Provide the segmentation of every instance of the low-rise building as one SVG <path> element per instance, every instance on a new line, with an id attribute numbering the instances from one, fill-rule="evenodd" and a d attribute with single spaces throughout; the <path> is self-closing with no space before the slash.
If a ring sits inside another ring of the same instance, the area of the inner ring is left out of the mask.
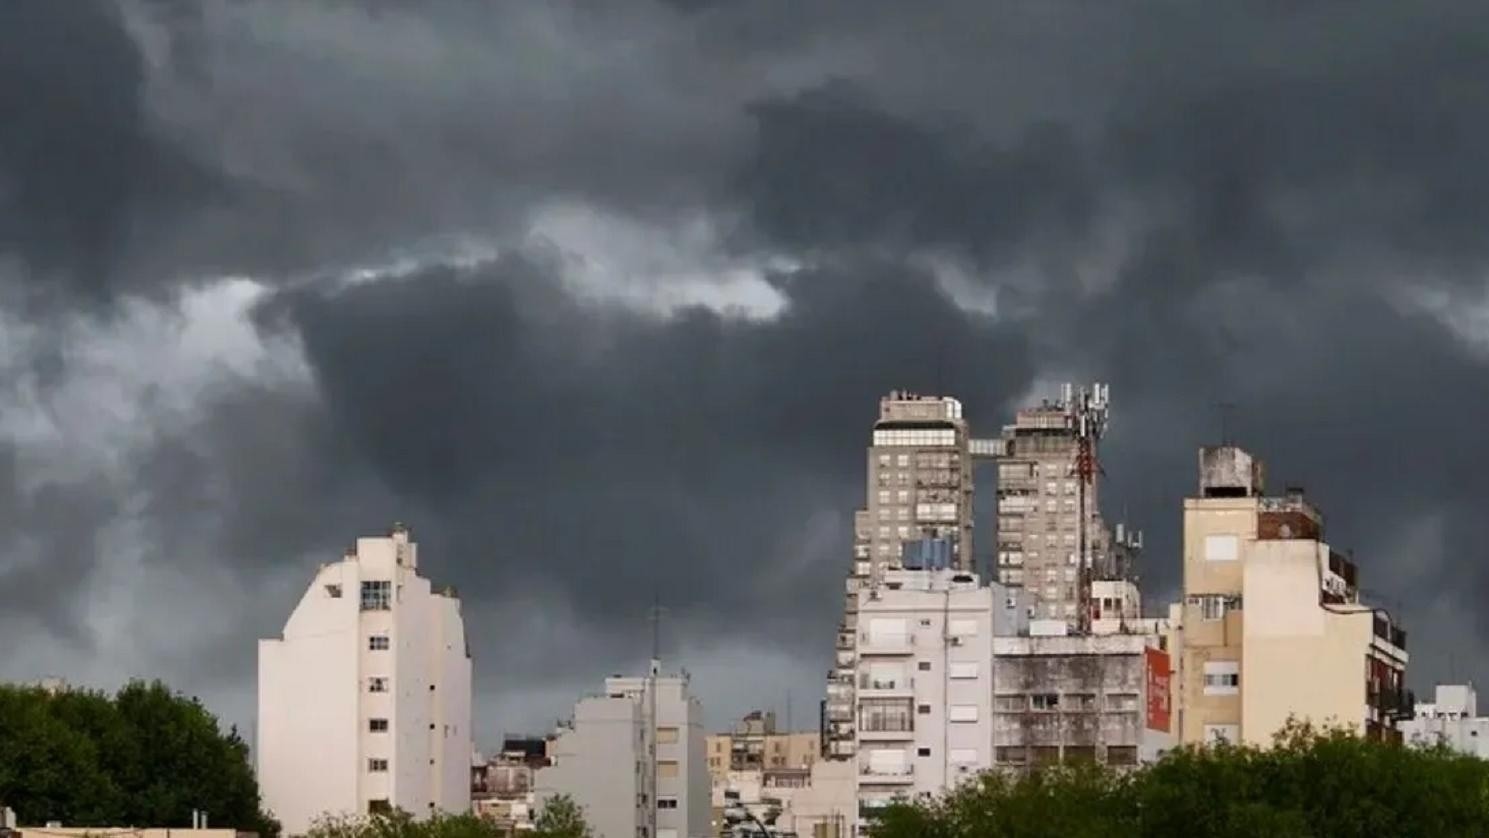
<path id="1" fill-rule="evenodd" d="M 662 676 L 654 660 L 652 677 L 613 677 L 606 680 L 604 695 L 580 699 L 570 723 L 558 732 L 547 751 L 551 764 L 536 771 L 534 782 L 537 808 L 558 794 L 567 794 L 579 804 L 598 838 L 706 838 L 712 835 L 709 773 L 706 765 L 701 703 L 690 694 L 688 675 Z"/>
<path id="2" fill-rule="evenodd" d="M 547 755 L 548 741 L 543 737 L 506 737 L 498 755 L 489 759 L 479 755 L 473 761 L 471 780 L 472 810 L 509 834 L 531 828 L 534 798 L 534 775 L 537 770 L 549 764 Z"/>
<path id="3" fill-rule="evenodd" d="M 995 767 L 1008 770 L 1021 770 L 1059 762 L 1090 760 L 1117 766 L 1131 766 L 1154 760 L 1175 743 L 1171 713 L 1169 654 L 1161 648 L 1161 635 L 1150 633 L 1116 633 L 1101 635 L 1070 635 L 1054 632 L 1044 636 L 994 637 L 992 731 Z"/>
<path id="4" fill-rule="evenodd" d="M 1477 712 L 1476 689 L 1470 684 L 1458 685 L 1437 685 L 1433 703 L 1415 703 L 1414 717 L 1401 723 L 1401 732 L 1406 742 L 1423 747 L 1444 745 L 1458 752 L 1482 758 L 1489 758 L 1489 717 L 1479 716 Z"/>

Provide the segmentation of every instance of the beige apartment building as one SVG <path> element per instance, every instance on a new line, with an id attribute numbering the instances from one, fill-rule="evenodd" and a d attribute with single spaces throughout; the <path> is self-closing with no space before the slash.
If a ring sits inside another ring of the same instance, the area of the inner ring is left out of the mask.
<path id="1" fill-rule="evenodd" d="M 1324 542 L 1323 515 L 1295 488 L 1278 497 L 1264 494 L 1264 465 L 1239 447 L 1225 445 L 1200 449 L 1199 496 L 1184 500 L 1184 598 L 1176 608 L 1180 629 L 1174 632 L 1181 739 L 1186 743 L 1225 741 L 1266 746 L 1290 718 L 1346 727 L 1366 736 L 1400 740 L 1397 721 L 1411 713 L 1405 689 L 1405 633 L 1385 611 L 1361 603 L 1356 566 Z"/>
<path id="2" fill-rule="evenodd" d="M 727 782 L 732 772 L 809 770 L 820 754 L 820 735 L 814 731 L 795 732 L 778 730 L 774 712 L 753 711 L 738 722 L 730 731 L 706 736 L 706 751 L 709 771 L 716 785 Z"/>

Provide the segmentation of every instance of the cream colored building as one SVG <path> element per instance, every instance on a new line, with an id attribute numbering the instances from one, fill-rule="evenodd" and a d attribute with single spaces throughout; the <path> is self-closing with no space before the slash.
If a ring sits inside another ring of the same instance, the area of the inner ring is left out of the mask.
<path id="1" fill-rule="evenodd" d="M 471 665 L 458 598 L 451 589 L 437 590 L 418 571 L 418 549 L 405 528 L 397 524 L 387 537 L 363 538 L 339 561 L 321 566 L 286 623 L 281 637 L 258 641 L 257 774 L 265 808 L 280 820 L 287 835 L 303 834 L 322 814 L 355 814 L 399 808 L 421 818 L 439 812 L 464 812 L 470 809 L 471 725 Z"/>
<path id="2" fill-rule="evenodd" d="M 1399 739 L 1396 722 L 1411 712 L 1405 689 L 1405 632 L 1383 611 L 1360 603 L 1356 566 L 1323 541 L 1323 516 L 1295 489 L 1278 498 L 1264 495 L 1264 466 L 1239 447 L 1221 446 L 1200 450 L 1199 496 L 1184 500 L 1184 599 L 1177 610 L 1181 629 L 1175 632 L 1181 739 L 1184 743 L 1227 741 L 1266 746 L 1290 718 L 1339 725 L 1372 737 Z"/>

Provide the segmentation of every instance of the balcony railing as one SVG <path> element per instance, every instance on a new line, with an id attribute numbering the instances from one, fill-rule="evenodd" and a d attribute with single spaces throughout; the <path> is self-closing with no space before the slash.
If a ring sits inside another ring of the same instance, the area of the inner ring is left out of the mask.
<path id="1" fill-rule="evenodd" d="M 908 691 L 913 689 L 914 683 L 913 678 L 906 676 L 891 678 L 875 678 L 867 674 L 861 674 L 858 683 L 859 688 L 863 690 Z"/>

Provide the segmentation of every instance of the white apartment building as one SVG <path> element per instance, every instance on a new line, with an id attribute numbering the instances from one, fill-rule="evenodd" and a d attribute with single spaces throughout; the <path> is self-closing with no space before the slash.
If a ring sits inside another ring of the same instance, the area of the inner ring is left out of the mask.
<path id="1" fill-rule="evenodd" d="M 470 810 L 471 667 L 459 601 L 452 590 L 432 590 L 429 580 L 418 574 L 418 549 L 405 528 L 398 524 L 387 537 L 360 538 L 341 561 L 321 566 L 277 638 L 259 640 L 257 770 L 264 806 L 280 820 L 287 835 L 304 834 L 320 815 L 361 813 L 397 808 L 418 816 Z"/>
<path id="2" fill-rule="evenodd" d="M 876 584 L 859 592 L 855 658 L 855 713 L 857 744 L 857 789 L 860 833 L 872 818 L 873 810 L 900 796 L 938 795 L 992 765 L 993 636 L 1026 630 L 1030 600 L 1001 586 L 982 586 L 975 574 L 947 569 L 887 570 Z"/>
<path id="3" fill-rule="evenodd" d="M 1442 744 L 1458 752 L 1482 758 L 1489 758 L 1489 718 L 1477 715 L 1476 689 L 1471 685 L 1437 685 L 1433 703 L 1415 703 L 1414 717 L 1399 724 L 1405 743 L 1426 747 Z"/>
<path id="4" fill-rule="evenodd" d="M 701 705 L 690 693 L 688 676 L 660 676 L 653 677 L 613 677 L 606 679 L 604 696 L 584 698 L 576 706 L 571 724 L 559 732 L 550 749 L 551 765 L 537 771 L 534 784 L 538 808 L 558 794 L 567 794 L 581 807 L 597 838 L 705 838 L 712 835 L 710 798 L 711 792 Z M 653 673 L 659 673 L 659 663 L 652 661 Z"/>

